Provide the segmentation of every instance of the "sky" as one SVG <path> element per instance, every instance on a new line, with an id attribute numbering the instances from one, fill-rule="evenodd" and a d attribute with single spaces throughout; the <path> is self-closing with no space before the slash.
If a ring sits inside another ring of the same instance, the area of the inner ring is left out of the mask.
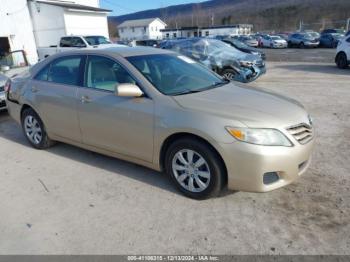
<path id="1" fill-rule="evenodd" d="M 100 0 L 101 9 L 102 8 L 104 8 L 109 9 L 114 11 L 109 15 L 115 15 L 117 16 L 136 12 L 151 9 L 159 8 L 168 6 L 173 5 L 191 3 L 202 2 L 204 1 L 194 0 L 129 0 L 125 1 L 113 0 Z"/>

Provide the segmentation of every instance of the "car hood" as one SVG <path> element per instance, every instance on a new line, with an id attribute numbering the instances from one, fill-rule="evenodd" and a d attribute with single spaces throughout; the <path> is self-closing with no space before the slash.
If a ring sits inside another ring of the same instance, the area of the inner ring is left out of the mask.
<path id="1" fill-rule="evenodd" d="M 248 54 L 250 53 L 245 53 L 235 48 L 229 49 L 220 50 L 210 53 L 210 56 L 215 58 L 215 61 L 224 61 L 231 60 L 235 61 L 239 60 L 246 61 L 254 61 L 261 60 L 261 59 L 258 55 Z"/>
<path id="2" fill-rule="evenodd" d="M 275 42 L 284 44 L 285 42 L 286 44 L 286 40 L 282 39 L 277 39 L 279 40 L 272 40 Z"/>
<path id="3" fill-rule="evenodd" d="M 230 83 L 225 86 L 197 93 L 172 97 L 183 108 L 202 112 L 206 114 L 210 114 L 238 121 L 249 127 L 256 128 L 276 128 L 287 127 L 302 123 L 309 123 L 308 116 L 303 106 L 295 100 L 271 92 L 266 90 L 262 90 Z"/>

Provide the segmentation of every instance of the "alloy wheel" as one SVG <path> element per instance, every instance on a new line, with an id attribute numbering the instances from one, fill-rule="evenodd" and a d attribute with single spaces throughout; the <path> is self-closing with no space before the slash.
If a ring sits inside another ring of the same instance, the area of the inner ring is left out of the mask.
<path id="1" fill-rule="evenodd" d="M 208 163 L 201 155 L 193 150 L 189 149 L 185 149 L 176 153 L 173 158 L 172 163 L 172 170 L 176 180 L 183 188 L 193 193 L 198 193 L 202 192 L 208 188 L 210 181 L 211 175 Z"/>
<path id="2" fill-rule="evenodd" d="M 29 115 L 25 117 L 24 122 L 24 127 L 26 135 L 31 142 L 36 145 L 38 145 L 41 143 L 43 134 L 42 130 L 38 121 L 31 115 Z"/>
<path id="3" fill-rule="evenodd" d="M 235 76 L 235 74 L 231 72 L 227 72 L 223 74 L 225 75 L 224 76 L 227 80 L 232 81 L 234 80 Z"/>

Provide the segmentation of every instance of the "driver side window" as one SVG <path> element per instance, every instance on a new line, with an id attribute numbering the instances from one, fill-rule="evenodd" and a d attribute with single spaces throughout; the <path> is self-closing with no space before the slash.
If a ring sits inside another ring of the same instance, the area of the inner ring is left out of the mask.
<path id="1" fill-rule="evenodd" d="M 116 85 L 126 83 L 136 84 L 136 82 L 126 70 L 118 63 L 109 58 L 97 56 L 89 56 L 87 62 L 86 83 L 86 87 L 91 88 L 107 91 L 114 92 Z"/>

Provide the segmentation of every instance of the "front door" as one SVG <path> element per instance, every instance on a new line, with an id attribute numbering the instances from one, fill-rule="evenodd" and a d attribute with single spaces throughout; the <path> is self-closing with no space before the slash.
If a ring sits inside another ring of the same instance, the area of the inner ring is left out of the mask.
<path id="1" fill-rule="evenodd" d="M 133 78 L 117 61 L 101 56 L 88 56 L 85 75 L 85 87 L 78 90 L 78 96 L 80 100 L 78 111 L 83 140 L 83 143 L 115 152 L 123 155 L 130 156 L 146 161 L 152 162 L 153 155 L 154 105 L 152 99 L 145 97 L 138 98 L 126 97 L 119 97 L 115 95 L 115 86 L 124 83 L 136 83 Z"/>

